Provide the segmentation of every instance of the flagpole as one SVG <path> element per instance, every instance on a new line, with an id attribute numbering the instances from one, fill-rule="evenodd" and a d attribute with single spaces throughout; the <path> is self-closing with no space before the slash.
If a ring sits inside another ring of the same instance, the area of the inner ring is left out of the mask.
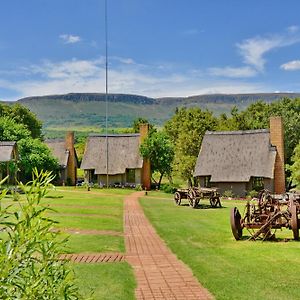
<path id="1" fill-rule="evenodd" d="M 105 0 L 105 122 L 106 142 L 106 186 L 108 189 L 109 183 L 109 172 L 108 168 L 109 164 L 108 145 L 108 16 L 107 12 L 108 8 L 107 4 L 107 0 Z"/>

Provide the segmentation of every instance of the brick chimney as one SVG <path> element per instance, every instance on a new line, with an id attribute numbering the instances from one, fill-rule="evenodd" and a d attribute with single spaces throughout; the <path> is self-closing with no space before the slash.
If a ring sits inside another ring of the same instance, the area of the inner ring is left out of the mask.
<path id="1" fill-rule="evenodd" d="M 284 158 L 284 130 L 282 117 L 270 117 L 270 139 L 272 146 L 276 146 L 277 152 L 275 163 L 274 172 L 274 192 L 277 194 L 281 194 L 285 193 L 286 190 L 285 185 L 285 181 Z"/>
<path id="2" fill-rule="evenodd" d="M 67 178 L 70 178 L 70 181 L 71 185 L 76 185 L 77 177 L 77 165 L 75 152 L 74 143 L 74 132 L 70 132 L 70 131 L 66 133 L 65 142 L 65 146 L 66 148 L 69 152 L 69 156 L 67 168 Z"/>
<path id="3" fill-rule="evenodd" d="M 151 188 L 151 175 L 150 160 L 145 158 L 143 160 L 143 164 L 141 174 L 141 179 L 142 187 L 147 190 L 150 190 Z M 149 124 L 145 123 L 146 124 L 140 124 L 140 128 L 139 126 L 140 132 L 140 144 L 142 144 L 145 138 L 148 136 L 149 132 Z"/>

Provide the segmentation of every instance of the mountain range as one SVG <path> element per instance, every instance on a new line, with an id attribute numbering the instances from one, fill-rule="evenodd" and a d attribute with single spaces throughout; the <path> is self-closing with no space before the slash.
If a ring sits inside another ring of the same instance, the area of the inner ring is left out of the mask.
<path id="1" fill-rule="evenodd" d="M 186 97 L 176 97 L 152 98 L 138 95 L 122 94 L 109 94 L 107 98 L 108 102 L 108 123 L 109 127 L 130 127 L 135 119 L 139 117 L 147 118 L 151 122 L 157 125 L 161 125 L 174 114 L 176 107 L 197 107 L 210 110 L 216 114 L 227 113 L 235 106 L 242 110 L 252 103 L 261 100 L 268 102 L 276 101 L 284 97 L 295 98 L 300 98 L 300 93 L 258 93 L 254 94 L 217 94 L 201 95 Z M 105 94 L 99 93 L 70 93 L 70 94 L 29 97 L 20 99 L 15 102 L 5 102 L 10 104 L 15 103 L 19 103 L 27 107 L 41 119 L 46 129 L 57 128 L 105 127 L 106 98 Z"/>

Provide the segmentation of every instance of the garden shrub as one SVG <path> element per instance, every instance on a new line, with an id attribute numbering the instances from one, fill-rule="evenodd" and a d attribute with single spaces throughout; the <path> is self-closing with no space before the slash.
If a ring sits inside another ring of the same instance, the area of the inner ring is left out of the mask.
<path id="1" fill-rule="evenodd" d="M 224 191 L 222 196 L 226 198 L 233 198 L 234 196 L 234 194 L 232 190 L 226 190 Z"/>
<path id="2" fill-rule="evenodd" d="M 258 196 L 258 194 L 259 192 L 255 190 L 252 190 L 247 193 L 247 197 L 252 199 L 253 198 L 259 197 Z"/>
<path id="3" fill-rule="evenodd" d="M 142 190 L 142 185 L 141 184 L 137 184 L 135 188 L 136 191 L 142 191 L 143 189 Z"/>
<path id="4" fill-rule="evenodd" d="M 5 191 L 0 195 L 0 226 L 2 231 L 0 237 L 0 299 L 24 299 L 28 300 L 45 299 L 49 300 L 60 299 L 80 299 L 78 289 L 74 284 L 73 273 L 69 265 L 66 261 L 59 260 L 59 254 L 61 253 L 66 240 L 59 239 L 59 233 L 51 231 L 55 222 L 46 216 L 46 212 L 51 209 L 41 204 L 41 199 L 46 196 L 49 187 L 51 187 L 51 181 L 53 177 L 50 172 L 39 172 L 35 169 L 33 173 L 33 180 L 25 185 L 21 184 L 20 187 L 25 191 L 25 203 L 20 202 L 16 205 L 3 208 L 2 202 L 4 201 Z"/>
<path id="5" fill-rule="evenodd" d="M 173 184 L 169 184 L 170 183 L 166 184 L 161 184 L 160 189 L 162 191 L 166 193 L 175 193 L 177 189 L 178 187 L 179 189 L 179 185 Z"/>

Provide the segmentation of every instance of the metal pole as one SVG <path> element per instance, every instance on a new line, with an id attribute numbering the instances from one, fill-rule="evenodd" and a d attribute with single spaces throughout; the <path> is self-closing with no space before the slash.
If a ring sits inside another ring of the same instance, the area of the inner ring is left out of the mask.
<path id="1" fill-rule="evenodd" d="M 108 27 L 107 0 L 105 0 L 105 109 L 105 117 L 106 137 L 106 185 L 107 189 L 109 185 L 109 172 L 108 168 L 109 164 L 108 145 Z"/>

